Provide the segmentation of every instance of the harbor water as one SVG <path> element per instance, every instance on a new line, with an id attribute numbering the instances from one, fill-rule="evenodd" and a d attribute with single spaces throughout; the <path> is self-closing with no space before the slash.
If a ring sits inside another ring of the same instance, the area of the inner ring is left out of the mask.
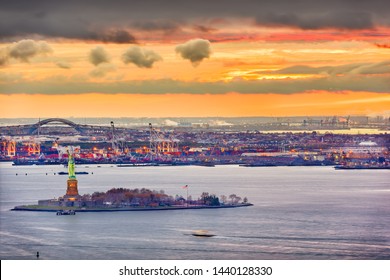
<path id="1" fill-rule="evenodd" d="M 188 166 L 131 167 L 119 168 L 114 165 L 103 165 L 77 166 L 77 171 L 88 171 L 88 175 L 77 175 L 80 194 L 106 191 L 112 188 L 147 188 L 185 197 L 187 190 L 181 187 L 188 184 L 188 194 L 197 199 L 204 191 L 218 196 L 234 194 L 247 199 L 255 206 L 231 209 L 213 209 L 137 212 L 79 213 L 69 216 L 59 216 L 51 212 L 9 211 L 16 205 L 36 204 L 38 200 L 58 197 L 65 194 L 67 176 L 57 174 L 67 170 L 62 166 L 13 166 L 9 163 L 0 163 L 0 256 L 1 260 L 35 259 L 38 251 L 41 259 L 62 260 L 79 259 L 83 260 L 164 259 L 284 259 L 293 260 L 390 259 L 390 172 L 386 170 L 336 170 L 332 167 L 262 167 L 218 166 L 214 167 Z M 216 236 L 208 238 L 192 236 L 191 232 L 205 230 Z"/>

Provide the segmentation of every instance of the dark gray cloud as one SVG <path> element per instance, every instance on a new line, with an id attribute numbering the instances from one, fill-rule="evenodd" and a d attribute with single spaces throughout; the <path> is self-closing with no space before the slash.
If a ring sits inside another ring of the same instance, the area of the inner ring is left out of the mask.
<path id="1" fill-rule="evenodd" d="M 108 63 L 110 60 L 109 56 L 106 50 L 101 46 L 98 46 L 96 47 L 90 51 L 89 56 L 89 61 L 96 66 L 102 63 Z"/>
<path id="2" fill-rule="evenodd" d="M 100 0 L 74 0 L 60 1 L 38 0 L 18 0 L 14 1 L 2 1 L 0 12 L 0 40 L 8 40 L 14 36 L 26 36 L 37 35 L 89 40 L 98 40 L 105 42 L 132 43 L 136 41 L 130 30 L 137 29 L 154 31 L 159 30 L 165 30 L 170 31 L 179 29 L 182 25 L 192 26 L 209 24 L 215 19 L 251 19 L 259 25 L 290 26 L 306 29 L 334 28 L 349 29 L 364 29 L 376 26 L 390 26 L 390 6 L 387 0 L 332 0 L 322 1 L 302 0 L 298 1 L 284 0 L 276 0 L 270 1 L 260 0 L 188 1 L 170 0 L 162 3 L 158 0 L 135 1 L 121 0 L 104 1 Z"/>
<path id="3" fill-rule="evenodd" d="M 329 28 L 354 29 L 370 29 L 374 27 L 374 22 L 373 15 L 368 12 L 352 12 L 348 11 L 344 12 L 337 11 L 333 12 L 323 13 L 301 14 L 288 12 L 286 13 L 270 13 L 261 15 L 256 18 L 257 25 L 272 26 L 280 26 L 297 27 L 303 29 L 316 29 Z"/>
<path id="4" fill-rule="evenodd" d="M 48 18 L 50 19 L 37 19 L 37 20 L 26 18 L 23 14 L 17 23 L 16 21 L 14 28 L 5 28 L 7 25 L 12 26 L 13 17 L 7 21 L 3 18 L 9 16 L 4 14 L 0 10 L 0 41 L 11 41 L 15 38 L 34 37 L 38 36 L 45 37 L 56 38 L 75 39 L 73 40 L 96 41 L 106 43 L 131 44 L 136 44 L 137 42 L 135 37 L 125 29 L 114 26 L 110 23 L 100 23 L 97 20 L 97 26 L 92 22 L 89 23 L 85 22 L 79 18 L 72 22 L 71 21 L 72 15 L 64 20 L 60 19 L 66 15 L 60 15 L 58 19 Z"/>
<path id="5" fill-rule="evenodd" d="M 128 48 L 124 54 L 122 55 L 122 59 L 125 64 L 132 63 L 141 68 L 152 68 L 154 63 L 162 60 L 162 57 L 158 54 L 152 50 L 147 49 L 139 47 L 140 46 L 133 46 L 129 48 Z"/>
<path id="6" fill-rule="evenodd" d="M 135 37 L 125 30 L 115 29 L 117 30 L 112 30 L 100 33 L 101 32 L 97 32 L 91 33 L 89 35 L 91 40 L 95 40 L 100 41 L 107 43 L 129 44 L 133 44 L 137 43 Z M 88 40 L 88 37 L 84 38 Z"/>
<path id="7" fill-rule="evenodd" d="M 208 40 L 200 39 L 194 39 L 192 40 L 186 42 L 186 43 L 176 46 L 175 51 L 180 54 L 183 59 L 187 59 L 190 60 L 193 65 L 194 66 L 198 66 L 203 59 L 211 57 L 210 56 L 211 52 L 210 43 Z"/>
<path id="8" fill-rule="evenodd" d="M 162 31 L 165 33 L 176 32 L 181 30 L 181 24 L 172 20 L 139 20 L 141 21 L 136 21 L 131 24 L 132 27 L 136 29 L 147 31 Z"/>
<path id="9" fill-rule="evenodd" d="M 217 31 L 218 29 L 212 27 L 201 25 L 196 25 L 192 28 L 196 31 L 204 33 L 209 33 Z"/>

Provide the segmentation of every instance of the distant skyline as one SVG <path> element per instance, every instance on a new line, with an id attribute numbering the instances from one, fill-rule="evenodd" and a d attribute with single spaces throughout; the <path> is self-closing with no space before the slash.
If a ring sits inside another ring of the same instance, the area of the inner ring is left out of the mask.
<path id="1" fill-rule="evenodd" d="M 0 13 L 0 118 L 37 117 L 177 117 L 314 116 L 349 115 L 390 116 L 390 4 L 384 0 L 361 1 L 357 0 L 331 1 L 289 1 L 285 0 L 265 1 L 242 0 L 238 1 L 133 1 L 118 0 L 106 1 L 87 0 L 79 1 L 17 0 L 3 2 Z"/>

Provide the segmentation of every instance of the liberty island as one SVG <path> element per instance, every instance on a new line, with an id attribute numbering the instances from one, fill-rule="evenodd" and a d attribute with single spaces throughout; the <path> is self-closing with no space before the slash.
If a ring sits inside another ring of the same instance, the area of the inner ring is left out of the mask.
<path id="1" fill-rule="evenodd" d="M 39 200 L 37 205 L 28 205 L 16 206 L 10 210 L 19 211 L 34 211 L 55 212 L 66 213 L 85 212 L 100 212 L 123 211 L 144 211 L 167 210 L 204 209 L 232 208 L 252 206 L 245 197 L 240 204 L 241 198 L 234 194 L 228 197 L 232 200 L 228 202 L 225 195 L 221 196 L 222 203 L 216 195 L 203 192 L 200 198 L 196 200 L 189 199 L 188 194 L 188 185 L 181 188 L 187 189 L 187 198 L 179 197 L 174 198 L 168 195 L 163 191 L 157 192 L 145 188 L 139 189 L 117 188 L 113 188 L 106 192 L 96 192 L 91 195 L 90 194 L 80 195 L 78 191 L 78 181 L 76 177 L 75 167 L 74 152 L 73 147 L 69 146 L 67 150 L 68 158 L 68 174 L 66 194 L 62 197 L 44 200 Z"/>

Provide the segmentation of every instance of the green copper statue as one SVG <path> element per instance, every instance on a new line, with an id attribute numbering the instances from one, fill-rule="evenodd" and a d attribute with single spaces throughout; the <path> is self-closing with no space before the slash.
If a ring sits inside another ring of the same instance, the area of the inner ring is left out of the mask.
<path id="1" fill-rule="evenodd" d="M 67 152 L 68 154 L 68 175 L 69 179 L 76 179 L 75 170 L 75 163 L 73 155 L 73 150 L 72 153 L 71 153 L 68 148 Z"/>

